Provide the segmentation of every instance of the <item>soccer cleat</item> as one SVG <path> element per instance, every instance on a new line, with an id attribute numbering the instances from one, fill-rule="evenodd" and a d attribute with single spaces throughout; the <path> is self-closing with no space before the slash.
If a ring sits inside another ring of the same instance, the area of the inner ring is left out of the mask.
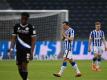
<path id="1" fill-rule="evenodd" d="M 61 75 L 57 73 L 52 75 L 56 76 L 54 77 L 61 77 Z"/>
<path id="2" fill-rule="evenodd" d="M 94 64 L 92 64 L 92 70 L 95 71 L 96 71 L 96 65 Z"/>
<path id="3" fill-rule="evenodd" d="M 95 69 L 97 70 L 95 71 L 100 71 L 98 72 L 102 71 L 100 67 Z"/>
<path id="4" fill-rule="evenodd" d="M 81 77 L 83 75 L 80 73 L 78 73 L 74 76 L 77 77 Z"/>

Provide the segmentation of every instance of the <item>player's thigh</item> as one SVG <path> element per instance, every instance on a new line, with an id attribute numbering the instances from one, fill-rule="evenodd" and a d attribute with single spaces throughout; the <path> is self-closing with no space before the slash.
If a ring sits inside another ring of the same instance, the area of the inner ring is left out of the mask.
<path id="1" fill-rule="evenodd" d="M 28 65 L 28 63 L 24 62 L 22 62 L 22 66 L 24 70 L 25 68 L 27 71 Z"/>
<path id="2" fill-rule="evenodd" d="M 16 63 L 18 66 L 19 67 L 22 65 L 23 55 L 20 50 L 17 50 L 16 55 Z"/>
<path id="3" fill-rule="evenodd" d="M 103 54 L 104 50 L 102 47 L 97 47 L 93 50 L 96 50 L 94 52 L 94 56 L 97 57 L 99 57 Z"/>
<path id="4" fill-rule="evenodd" d="M 16 54 L 17 54 L 16 57 L 17 64 L 20 65 L 23 63 L 28 63 L 30 59 L 30 52 L 27 50 L 18 50 Z"/>
<path id="5" fill-rule="evenodd" d="M 101 46 L 102 47 L 98 47 L 98 54 L 101 55 L 103 54 L 104 50 L 105 49 Z"/>
<path id="6" fill-rule="evenodd" d="M 94 46 L 93 49 L 92 53 L 93 52 L 94 53 L 94 57 L 98 57 L 98 47 Z"/>
<path id="7" fill-rule="evenodd" d="M 71 51 L 67 50 L 64 51 L 64 56 L 63 57 L 64 59 L 68 59 L 72 57 L 71 55 Z"/>

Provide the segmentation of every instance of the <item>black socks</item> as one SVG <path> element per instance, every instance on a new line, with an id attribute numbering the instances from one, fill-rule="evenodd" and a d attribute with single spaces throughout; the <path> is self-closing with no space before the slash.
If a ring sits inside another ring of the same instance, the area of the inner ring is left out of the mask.
<path id="1" fill-rule="evenodd" d="M 21 69 L 19 69 L 19 73 L 23 80 L 27 80 L 28 74 L 28 72 Z"/>

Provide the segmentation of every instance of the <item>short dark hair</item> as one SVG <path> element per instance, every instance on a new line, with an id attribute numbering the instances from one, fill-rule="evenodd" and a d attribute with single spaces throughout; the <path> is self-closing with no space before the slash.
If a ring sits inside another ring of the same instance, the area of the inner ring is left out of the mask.
<path id="1" fill-rule="evenodd" d="M 95 25 L 101 25 L 101 22 L 97 21 L 96 20 Z"/>
<path id="2" fill-rule="evenodd" d="M 25 16 L 29 18 L 30 17 L 28 12 L 24 12 L 20 14 L 22 15 L 20 16 Z"/>
<path id="3" fill-rule="evenodd" d="M 68 21 L 64 21 L 63 24 L 65 23 L 66 25 L 70 25 Z"/>

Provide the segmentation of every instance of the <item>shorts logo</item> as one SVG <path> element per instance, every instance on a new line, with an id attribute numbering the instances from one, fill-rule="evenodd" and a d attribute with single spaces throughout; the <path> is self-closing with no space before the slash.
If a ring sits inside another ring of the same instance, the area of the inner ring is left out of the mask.
<path id="1" fill-rule="evenodd" d="M 20 28 L 21 27 L 18 27 L 18 31 Z"/>
<path id="2" fill-rule="evenodd" d="M 36 34 L 36 31 L 34 29 L 33 34 Z"/>
<path id="3" fill-rule="evenodd" d="M 28 62 L 30 58 L 30 54 L 28 52 L 26 57 L 27 59 L 27 60 Z"/>

